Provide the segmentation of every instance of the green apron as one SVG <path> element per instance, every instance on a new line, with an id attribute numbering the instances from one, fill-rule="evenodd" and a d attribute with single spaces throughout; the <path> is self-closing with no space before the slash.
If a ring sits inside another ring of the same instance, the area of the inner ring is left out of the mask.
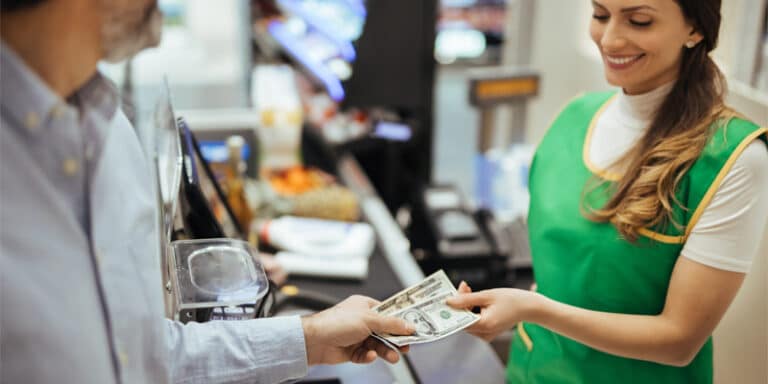
<path id="1" fill-rule="evenodd" d="M 700 157 L 681 181 L 676 192 L 678 199 L 690 210 L 674 207 L 674 218 L 685 227 L 679 229 L 672 226 L 644 230 L 635 245 L 622 239 L 612 224 L 588 221 L 580 211 L 581 199 L 585 197 L 592 207 L 601 207 L 608 199 L 607 184 L 583 196 L 585 184 L 596 175 L 615 181 L 618 176 L 601 170 L 584 160 L 592 129 L 604 107 L 612 101 L 613 93 L 596 93 L 583 96 L 569 104 L 554 121 L 538 148 L 531 167 L 529 229 L 535 279 L 540 293 L 557 301 L 592 310 L 628 314 L 655 315 L 662 312 L 672 270 L 684 244 L 686 237 L 734 161 L 748 143 L 759 137 L 766 141 L 766 131 L 747 121 L 734 118 L 728 124 L 727 129 L 717 128 Z M 712 383 L 712 340 L 707 341 L 690 365 L 681 368 L 606 354 L 534 324 L 518 324 L 513 338 L 507 372 L 508 383 L 654 383 Z"/>

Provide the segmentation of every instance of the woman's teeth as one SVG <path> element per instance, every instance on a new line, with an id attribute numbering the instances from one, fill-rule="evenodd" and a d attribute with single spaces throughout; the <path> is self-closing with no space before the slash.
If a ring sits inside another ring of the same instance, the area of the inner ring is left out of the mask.
<path id="1" fill-rule="evenodd" d="M 612 64 L 621 65 L 623 65 L 629 63 L 638 59 L 644 55 L 641 54 L 639 55 L 627 57 L 626 56 L 622 57 L 618 57 L 606 56 L 606 60 Z"/>

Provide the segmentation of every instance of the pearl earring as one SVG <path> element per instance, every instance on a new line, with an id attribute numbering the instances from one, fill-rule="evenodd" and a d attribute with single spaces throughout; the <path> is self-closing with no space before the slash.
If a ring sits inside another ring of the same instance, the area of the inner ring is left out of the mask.
<path id="1" fill-rule="evenodd" d="M 689 41 L 685 43 L 685 46 L 690 49 L 691 48 L 695 47 L 696 46 L 696 42 L 692 41 Z"/>

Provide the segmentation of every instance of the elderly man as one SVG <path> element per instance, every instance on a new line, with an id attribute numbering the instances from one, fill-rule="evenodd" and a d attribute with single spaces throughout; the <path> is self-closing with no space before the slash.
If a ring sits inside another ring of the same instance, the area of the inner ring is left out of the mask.
<path id="1" fill-rule="evenodd" d="M 1 121 L 0 138 L 0 268 L 2 361 L 0 381 L 4 383 L 55 383 L 278 382 L 303 377 L 308 365 L 373 361 L 377 355 L 393 363 L 398 354 L 369 337 L 371 330 L 405 335 L 413 332 L 412 326 L 398 319 L 378 316 L 369 309 L 376 301 L 361 296 L 352 297 L 330 309 L 311 316 L 183 325 L 164 318 L 154 198 L 142 150 L 132 127 L 118 106 L 119 97 L 113 85 L 96 71 L 98 60 L 121 60 L 158 41 L 161 17 L 154 0 L 2 0 L 0 18 Z"/>

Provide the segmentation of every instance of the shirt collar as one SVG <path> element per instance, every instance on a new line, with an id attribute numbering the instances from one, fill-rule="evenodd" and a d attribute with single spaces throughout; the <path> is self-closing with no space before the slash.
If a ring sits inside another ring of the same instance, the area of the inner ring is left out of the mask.
<path id="1" fill-rule="evenodd" d="M 31 132 L 39 131 L 46 123 L 50 113 L 56 105 L 63 105 L 64 101 L 49 88 L 37 74 L 30 70 L 20 57 L 8 46 L 0 40 L 0 76 L 2 80 L 0 84 L 0 101 L 4 115 L 8 116 L 17 122 L 16 126 L 27 128 Z"/>
<path id="2" fill-rule="evenodd" d="M 675 83 L 674 81 L 662 85 L 646 93 L 635 95 L 628 95 L 620 89 L 617 99 L 617 103 L 619 111 L 624 117 L 629 117 L 640 126 L 647 126 L 654 118 L 658 108 L 664 100 L 666 96 L 670 93 Z"/>
<path id="3" fill-rule="evenodd" d="M 71 113 L 78 114 L 76 110 L 53 92 L 37 74 L 31 70 L 13 50 L 0 40 L 0 97 L 3 113 L 16 121 L 16 125 L 34 133 L 42 131 L 52 117 L 64 113 Z M 111 121 L 115 114 L 119 105 L 119 93 L 115 85 L 100 73 L 96 71 L 94 75 L 80 88 L 72 95 L 81 113 L 97 113 L 106 121 Z"/>
<path id="4" fill-rule="evenodd" d="M 79 106 L 88 112 L 98 113 L 106 121 L 111 121 L 117 111 L 120 101 L 119 91 L 113 82 L 97 71 L 92 78 L 87 81 L 75 94 Z"/>

